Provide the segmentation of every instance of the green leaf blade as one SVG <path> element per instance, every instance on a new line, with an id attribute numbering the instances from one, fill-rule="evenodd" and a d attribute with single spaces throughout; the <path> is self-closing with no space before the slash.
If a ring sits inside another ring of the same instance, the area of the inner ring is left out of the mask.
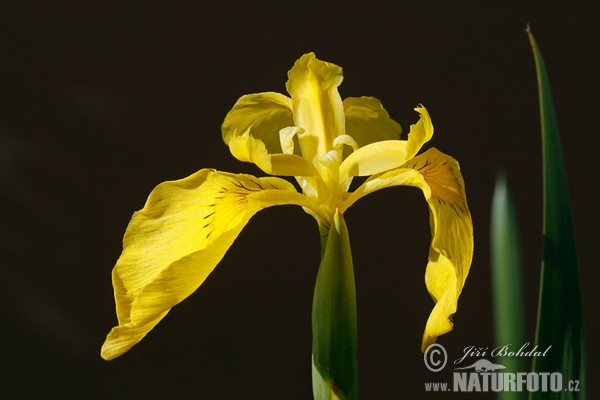
<path id="1" fill-rule="evenodd" d="M 530 399 L 585 399 L 585 368 L 583 314 L 578 262 L 568 188 L 556 116 L 554 110 L 547 72 L 539 49 L 532 34 L 528 31 L 536 65 L 539 93 L 542 135 L 544 186 L 544 204 L 543 225 L 544 246 L 540 290 L 536 339 L 536 343 L 542 351 L 552 346 L 546 357 L 538 357 L 534 359 L 533 370 L 537 372 L 562 372 L 564 386 L 571 381 L 579 381 L 579 392 L 532 393 Z"/>

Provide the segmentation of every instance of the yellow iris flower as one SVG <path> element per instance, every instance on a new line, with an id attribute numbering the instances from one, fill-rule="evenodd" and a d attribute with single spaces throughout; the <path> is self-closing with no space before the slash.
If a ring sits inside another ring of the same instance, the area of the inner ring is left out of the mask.
<path id="1" fill-rule="evenodd" d="M 269 92 L 242 96 L 227 115 L 222 126 L 223 139 L 238 160 L 254 163 L 268 175 L 294 176 L 302 192 L 288 181 L 278 177 L 260 177 L 203 169 L 183 179 L 161 183 L 151 192 L 143 209 L 134 213 L 123 239 L 123 251 L 112 273 L 118 323 L 107 336 L 100 355 L 107 360 L 120 356 L 136 344 L 175 306 L 197 289 L 220 261 L 245 225 L 255 213 L 272 205 L 297 204 L 316 219 L 326 239 L 328 231 L 336 233 L 331 241 L 342 243 L 350 254 L 343 215 L 350 206 L 365 195 L 387 187 L 405 185 L 421 188 L 429 207 L 432 236 L 425 281 L 435 305 L 427 321 L 422 341 L 423 350 L 439 336 L 452 330 L 452 318 L 472 260 L 473 244 L 472 223 L 466 200 L 463 180 L 456 160 L 433 148 L 416 155 L 433 134 L 433 126 L 427 110 L 422 106 L 414 108 L 421 117 L 410 129 L 407 139 L 400 139 L 401 127 L 388 115 L 377 98 L 367 97 L 341 99 L 338 88 L 343 79 L 341 67 L 319 60 L 311 52 L 298 59 L 288 74 L 286 88 L 290 96 Z M 370 176 L 355 191 L 348 191 L 354 176 Z M 332 392 L 338 390 L 332 381 Z"/>

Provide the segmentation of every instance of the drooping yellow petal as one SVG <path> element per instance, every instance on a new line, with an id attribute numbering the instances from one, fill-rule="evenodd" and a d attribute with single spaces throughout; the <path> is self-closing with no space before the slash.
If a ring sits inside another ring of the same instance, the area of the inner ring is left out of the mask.
<path id="1" fill-rule="evenodd" d="M 410 160 L 400 168 L 385 172 L 367 179 L 358 189 L 349 196 L 341 210 L 342 212 L 361 197 L 373 192 L 387 187 L 403 185 L 419 187 L 423 192 L 429 206 L 432 237 L 429 255 L 429 260 L 425 276 L 426 285 L 435 303 L 436 303 L 428 319 L 423 337 L 422 346 L 423 350 L 439 336 L 450 331 L 453 325 L 452 318 L 457 308 L 457 302 L 470 268 L 474 246 L 472 221 L 467 204 L 463 178 L 456 160 L 433 148 Z"/>
<path id="2" fill-rule="evenodd" d="M 265 92 L 263 93 L 251 94 L 240 97 L 233 107 L 227 114 L 221 128 L 223 139 L 228 145 L 233 137 L 242 135 L 248 132 L 251 136 L 260 140 L 264 143 L 267 152 L 271 154 L 282 153 L 279 132 L 282 129 L 293 125 L 292 108 L 292 100 L 288 97 L 282 94 L 273 92 Z"/>
<path id="3" fill-rule="evenodd" d="M 398 168 L 415 155 L 423 144 L 431 138 L 433 134 L 433 126 L 427 110 L 424 107 L 420 106 L 414 109 L 422 116 L 416 124 L 411 125 L 408 140 L 387 140 L 371 143 L 355 151 L 346 158 L 340 166 L 340 180 L 342 181 L 350 177 L 357 176 L 365 176 L 377 174 L 391 169 Z M 369 124 L 365 123 L 364 127 L 366 130 Z"/>
<path id="4" fill-rule="evenodd" d="M 288 73 L 288 80 L 286 84 L 287 91 L 291 96 L 294 122 L 295 126 L 304 129 L 303 135 L 312 136 L 317 140 L 300 140 L 300 146 L 304 157 L 311 160 L 317 155 L 323 155 L 332 149 L 334 138 L 345 132 L 345 119 L 342 101 L 337 89 L 343 79 L 342 70 L 339 66 L 326 62 L 317 59 L 314 53 L 308 53 L 299 58 Z"/>
<path id="5" fill-rule="evenodd" d="M 400 139 L 400 135 L 402 130 L 400 125 L 391 118 L 378 99 L 374 97 L 362 96 L 364 97 L 351 97 L 343 99 L 343 105 L 346 119 L 345 124 L 345 129 L 346 133 L 354 138 L 359 147 L 362 147 L 375 142 Z"/>
<path id="6" fill-rule="evenodd" d="M 113 271 L 113 278 L 118 324 L 108 335 L 101 352 L 103 358 L 112 359 L 124 353 L 137 343 L 176 305 L 198 288 L 219 262 L 247 222 L 258 211 L 270 206 L 284 204 L 295 204 L 310 208 L 314 206 L 307 197 L 297 192 L 289 182 L 276 177 L 258 178 L 248 175 L 237 175 L 204 169 L 188 177 L 177 181 L 165 182 L 157 186 L 150 195 L 143 209 L 133 214 L 123 240 L 123 251 Z"/>
<path id="7" fill-rule="evenodd" d="M 232 136 L 228 143 L 231 152 L 234 157 L 241 161 L 254 163 L 262 170 L 266 173 L 271 175 L 292 176 L 314 176 L 319 174 L 312 163 L 301 157 L 293 154 L 278 153 L 276 154 L 270 154 L 262 140 L 252 137 L 248 131 L 239 136 Z"/>
<path id="8" fill-rule="evenodd" d="M 418 185 L 424 192 L 430 207 L 430 221 L 432 229 L 432 240 L 425 280 L 428 289 L 436 304 L 428 320 L 423 336 L 422 347 L 423 351 L 441 335 L 451 331 L 453 324 L 452 318 L 457 308 L 458 298 L 466 280 L 472 260 L 474 245 L 472 220 L 467 204 L 463 178 L 457 161 L 435 149 L 431 149 L 407 162 L 406 167 L 417 169 L 423 177 L 424 184 Z M 426 195 L 429 189 L 430 195 Z"/>

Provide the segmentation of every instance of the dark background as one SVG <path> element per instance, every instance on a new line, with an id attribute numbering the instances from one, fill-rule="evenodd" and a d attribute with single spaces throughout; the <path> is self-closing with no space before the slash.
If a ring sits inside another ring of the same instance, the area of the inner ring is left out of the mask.
<path id="1" fill-rule="evenodd" d="M 235 161 L 220 138 L 220 123 L 240 95 L 262 91 L 284 91 L 287 70 L 307 50 L 345 68 L 341 96 L 375 95 L 406 131 L 418 118 L 412 107 L 422 102 L 431 114 L 437 131 L 428 146 L 436 147 L 460 160 L 475 226 L 476 251 L 470 275 L 461 297 L 453 331 L 439 339 L 454 360 L 467 346 L 494 347 L 489 268 L 489 210 L 496 171 L 506 169 L 520 218 L 529 338 L 533 342 L 541 249 L 541 156 L 536 78 L 525 26 L 530 23 L 547 63 L 564 147 L 579 249 L 586 316 L 589 395 L 598 393 L 597 304 L 597 175 L 599 80 L 597 13 L 583 1 L 555 7 L 543 2 L 506 2 L 490 6 L 447 1 L 345 3 L 341 2 L 192 2 L 117 4 L 89 2 L 23 2 L 0 10 L 0 327 L 0 398 L 121 399 L 199 398 L 204 399 L 310 399 L 310 307 L 319 254 L 317 226 L 300 208 L 280 207 L 263 211 L 253 219 L 206 283 L 125 356 L 106 363 L 98 352 L 107 332 L 116 323 L 110 273 L 121 248 L 121 239 L 132 212 L 142 207 L 150 190 L 161 181 L 184 177 L 203 167 L 262 175 L 254 166 Z M 448 374 L 427 371 L 418 346 L 432 304 L 423 282 L 429 239 L 427 208 L 418 189 L 401 188 L 382 191 L 360 201 L 347 212 L 358 285 L 360 389 L 362 399 L 403 398 L 459 398 L 450 394 L 425 394 L 424 382 L 449 380 Z"/>

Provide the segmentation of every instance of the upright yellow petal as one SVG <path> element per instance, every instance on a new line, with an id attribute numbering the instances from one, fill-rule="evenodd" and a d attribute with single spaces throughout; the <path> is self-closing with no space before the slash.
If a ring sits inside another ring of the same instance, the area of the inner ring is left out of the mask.
<path id="1" fill-rule="evenodd" d="M 241 161 L 254 163 L 262 170 L 268 174 L 286 176 L 313 176 L 318 174 L 316 170 L 311 163 L 300 156 L 299 151 L 295 154 L 282 152 L 280 131 L 286 131 L 293 127 L 292 106 L 291 99 L 281 94 L 272 92 L 267 92 L 242 96 L 228 113 L 222 125 L 223 140 L 228 145 L 233 156 Z"/>
<path id="2" fill-rule="evenodd" d="M 234 137 L 243 135 L 247 132 L 253 137 L 258 139 L 263 142 L 268 153 L 273 154 L 282 152 L 280 141 L 279 130 L 294 125 L 292 113 L 292 100 L 283 94 L 272 92 L 251 94 L 240 97 L 233 107 L 227 114 L 221 128 L 223 139 L 227 145 Z"/>
<path id="3" fill-rule="evenodd" d="M 296 191 L 290 183 L 279 178 L 258 178 L 248 175 L 237 175 L 204 169 L 184 179 L 161 183 L 151 193 L 143 209 L 133 214 L 123 240 L 123 251 L 113 271 L 113 278 L 118 324 L 108 335 L 101 352 L 103 358 L 112 359 L 124 353 L 141 340 L 171 309 L 198 288 L 219 262 L 247 222 L 257 211 L 273 205 L 292 204 L 313 207 L 307 198 Z"/>
<path id="4" fill-rule="evenodd" d="M 400 124 L 390 118 L 380 101 L 374 97 L 362 96 L 364 97 L 350 97 L 343 100 L 345 116 L 345 129 L 346 133 L 354 138 L 360 148 L 371 143 L 387 140 L 398 140 L 402 130 Z"/>
<path id="5" fill-rule="evenodd" d="M 288 80 L 286 84 L 287 91 L 291 96 L 294 121 L 294 125 L 303 129 L 305 135 L 314 137 L 318 140 L 308 140 L 300 141 L 300 146 L 304 157 L 311 160 L 317 155 L 324 155 L 332 149 L 334 138 L 345 132 L 345 119 L 342 101 L 337 89 L 343 80 L 342 69 L 337 65 L 322 61 L 317 59 L 314 53 L 308 53 L 298 59 L 288 74 Z"/>
<path id="6" fill-rule="evenodd" d="M 456 160 L 433 148 L 410 160 L 400 168 L 375 175 L 365 181 L 355 192 L 351 193 L 341 209 L 342 213 L 356 201 L 368 194 L 387 187 L 403 185 L 419 187 L 423 192 L 429 206 L 432 237 L 429 255 L 429 260 L 425 276 L 426 285 L 435 303 L 436 303 L 428 319 L 423 337 L 422 346 L 423 350 L 439 336 L 450 331 L 453 325 L 452 318 L 457 309 L 457 302 L 470 268 L 474 245 L 472 220 L 467 204 L 463 178 Z"/>

